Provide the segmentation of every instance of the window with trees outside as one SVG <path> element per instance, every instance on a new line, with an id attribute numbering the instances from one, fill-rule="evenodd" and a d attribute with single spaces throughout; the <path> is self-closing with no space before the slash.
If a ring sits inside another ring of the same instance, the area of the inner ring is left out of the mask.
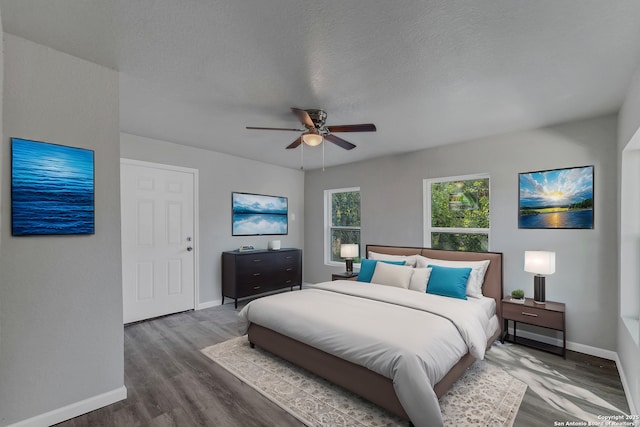
<path id="1" fill-rule="evenodd" d="M 325 264 L 343 265 L 345 261 L 340 255 L 340 248 L 341 244 L 357 244 L 360 246 L 360 189 L 355 187 L 341 189 L 325 190 Z M 360 256 L 354 259 L 354 264 L 360 264 Z"/>
<path id="2" fill-rule="evenodd" d="M 424 180 L 424 246 L 437 249 L 484 252 L 489 251 L 490 220 L 490 180 L 488 174 L 482 174 Z"/>

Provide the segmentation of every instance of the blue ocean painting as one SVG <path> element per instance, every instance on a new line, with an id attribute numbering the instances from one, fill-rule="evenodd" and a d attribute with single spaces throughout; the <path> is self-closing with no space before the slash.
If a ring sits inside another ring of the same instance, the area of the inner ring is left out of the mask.
<path id="1" fill-rule="evenodd" d="M 12 138 L 12 232 L 13 236 L 30 235 L 94 234 L 94 152 L 90 150 L 16 138 Z"/>
<path id="2" fill-rule="evenodd" d="M 520 174 L 519 213 L 519 228 L 560 228 L 593 229 L 593 200 L 594 196 L 593 181 L 593 166 L 580 167 L 527 173 Z"/>
<path id="3" fill-rule="evenodd" d="M 236 236 L 241 235 L 284 235 L 288 233 L 288 200 L 286 197 L 262 195 L 242 193 L 232 193 L 232 235 Z"/>

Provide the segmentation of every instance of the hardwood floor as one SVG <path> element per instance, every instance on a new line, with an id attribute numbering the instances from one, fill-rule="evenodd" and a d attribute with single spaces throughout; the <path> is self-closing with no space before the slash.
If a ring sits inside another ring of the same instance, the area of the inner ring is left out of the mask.
<path id="1" fill-rule="evenodd" d="M 125 384 L 129 393 L 126 400 L 59 424 L 60 427 L 97 426 L 191 426 L 242 427 L 303 426 L 303 424 L 204 356 L 199 350 L 239 335 L 237 328 L 237 312 L 231 304 L 193 312 L 187 312 L 126 326 L 124 338 L 125 356 Z M 510 364 L 509 357 L 521 357 L 529 362 L 517 364 L 513 376 L 527 376 L 526 370 L 534 366 L 535 377 L 540 378 L 539 367 L 544 366 L 554 377 L 555 391 L 561 394 L 560 405 L 571 403 L 563 402 L 574 389 L 563 390 L 562 384 L 586 390 L 628 413 L 628 409 L 618 373 L 613 362 L 568 351 L 567 359 L 514 345 L 488 355 L 488 360 L 499 365 Z M 554 421 L 577 420 L 552 407 L 544 394 L 553 391 L 529 386 L 514 426 L 552 426 Z M 593 409 L 604 415 L 601 409 Z"/>
<path id="2" fill-rule="evenodd" d="M 513 376 L 526 383 L 528 388 L 515 421 L 515 426 L 549 426 L 562 425 L 555 423 L 568 422 L 591 421 L 595 423 L 602 422 L 597 416 L 628 414 L 629 409 L 615 362 L 568 350 L 566 360 L 556 355 L 513 344 L 496 345 L 487 353 L 485 359 L 490 363 L 503 367 Z"/>
<path id="3" fill-rule="evenodd" d="M 204 356 L 199 350 L 239 335 L 236 326 L 237 312 L 231 303 L 220 307 L 182 313 L 126 326 L 124 338 L 125 356 L 125 384 L 128 396 L 126 400 L 59 424 L 64 427 L 89 426 L 249 426 L 253 427 L 292 426 L 304 426 L 300 422 Z"/>

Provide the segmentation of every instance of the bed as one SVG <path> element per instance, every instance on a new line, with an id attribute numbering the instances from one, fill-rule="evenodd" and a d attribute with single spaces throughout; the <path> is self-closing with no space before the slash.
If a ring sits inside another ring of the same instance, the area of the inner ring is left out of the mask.
<path id="1" fill-rule="evenodd" d="M 500 304 L 503 294 L 502 253 L 488 253 L 445 251 L 426 248 L 377 245 L 366 245 L 366 257 L 384 261 L 385 269 L 397 259 L 428 259 L 437 266 L 451 261 L 475 263 L 490 261 L 483 270 L 482 297 L 470 297 L 466 300 L 405 290 L 392 286 L 368 286 L 364 283 L 345 280 L 316 284 L 302 291 L 275 295 L 252 301 L 240 312 L 243 332 L 247 331 L 249 342 L 304 368 L 373 402 L 419 427 L 442 425 L 438 400 L 477 358 L 481 358 L 494 340 L 501 335 L 502 322 Z"/>

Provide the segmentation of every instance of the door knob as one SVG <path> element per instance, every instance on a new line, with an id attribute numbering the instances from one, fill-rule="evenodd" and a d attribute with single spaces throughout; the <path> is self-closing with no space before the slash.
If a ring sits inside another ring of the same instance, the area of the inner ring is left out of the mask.
<path id="1" fill-rule="evenodd" d="M 185 249 L 187 249 L 187 251 L 192 251 L 193 249 L 193 247 L 189 246 Z"/>

